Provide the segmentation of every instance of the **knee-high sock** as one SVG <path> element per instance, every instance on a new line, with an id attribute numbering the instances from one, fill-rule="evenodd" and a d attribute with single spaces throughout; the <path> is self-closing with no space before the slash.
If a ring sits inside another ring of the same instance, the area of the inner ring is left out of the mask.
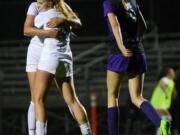
<path id="1" fill-rule="evenodd" d="M 109 135 L 119 135 L 119 108 L 117 107 L 110 107 L 112 108 L 108 108 L 108 125 Z"/>
<path id="2" fill-rule="evenodd" d="M 36 135 L 46 135 L 46 123 L 40 122 L 41 121 L 36 121 Z"/>
<path id="3" fill-rule="evenodd" d="M 159 127 L 160 125 L 161 118 L 157 112 L 153 107 L 148 101 L 144 101 L 140 106 L 140 108 L 145 114 L 154 124 L 155 125 L 157 126 L 155 127 Z"/>
<path id="4" fill-rule="evenodd" d="M 27 113 L 28 117 L 27 115 L 28 121 L 28 129 L 29 135 L 35 135 L 36 125 L 35 111 L 35 107 L 33 102 L 30 102 L 30 104 L 28 110 L 28 115 Z"/>
<path id="5" fill-rule="evenodd" d="M 88 122 L 81 125 L 80 126 L 81 131 L 82 135 L 92 135 L 92 133 L 91 128 L 89 123 Z"/>

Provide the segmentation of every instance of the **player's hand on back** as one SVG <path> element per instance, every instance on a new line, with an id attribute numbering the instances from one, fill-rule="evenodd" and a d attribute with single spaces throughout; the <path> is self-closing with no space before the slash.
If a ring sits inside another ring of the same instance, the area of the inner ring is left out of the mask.
<path id="1" fill-rule="evenodd" d="M 128 49 L 123 46 L 120 48 L 122 54 L 124 54 L 122 55 L 126 57 L 130 57 L 134 54 L 133 53 L 132 51 Z"/>

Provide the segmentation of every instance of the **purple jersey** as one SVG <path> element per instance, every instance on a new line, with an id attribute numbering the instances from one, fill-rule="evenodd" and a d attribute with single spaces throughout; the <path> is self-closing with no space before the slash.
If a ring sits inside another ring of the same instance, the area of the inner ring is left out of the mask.
<path id="1" fill-rule="evenodd" d="M 113 13 L 116 15 L 121 27 L 121 31 L 123 42 L 123 43 L 125 46 L 127 48 L 131 50 L 135 53 L 144 53 L 144 50 L 142 45 L 137 35 L 138 22 L 138 18 L 139 10 L 138 5 L 137 5 L 135 0 L 129 0 L 130 6 L 130 7 L 127 11 L 124 7 L 122 3 L 122 0 L 104 0 L 103 4 L 104 12 L 104 16 L 106 20 L 108 27 L 109 35 L 111 43 L 111 53 L 120 53 L 120 51 L 115 40 L 114 33 L 113 35 L 112 29 L 107 16 L 108 13 Z"/>

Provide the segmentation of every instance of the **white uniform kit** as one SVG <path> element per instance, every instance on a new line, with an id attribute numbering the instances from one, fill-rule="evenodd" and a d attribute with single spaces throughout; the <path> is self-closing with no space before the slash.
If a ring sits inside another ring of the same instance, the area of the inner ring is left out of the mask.
<path id="1" fill-rule="evenodd" d="M 26 72 L 33 72 L 37 71 L 37 67 L 38 67 L 39 60 L 43 46 L 43 42 L 41 38 L 37 36 L 35 36 L 31 39 L 28 49 L 26 63 Z M 29 7 L 27 13 L 27 15 L 36 16 L 39 14 L 38 5 L 37 7 L 37 2 L 33 2 Z"/>
<path id="2" fill-rule="evenodd" d="M 70 30 L 65 28 L 64 26 L 59 26 L 58 28 L 54 28 L 61 31 L 60 35 L 57 39 L 53 38 L 44 38 L 44 39 L 36 36 L 30 41 L 32 42 L 37 41 L 37 38 L 40 43 L 43 43 L 43 47 L 42 48 L 40 53 L 39 51 L 40 56 L 38 58 L 38 67 L 36 67 L 40 70 L 46 71 L 50 73 L 54 74 L 58 77 L 65 77 L 70 76 L 74 73 L 73 72 L 72 53 L 70 47 Z M 50 9 L 48 10 L 43 12 L 39 12 L 39 13 L 40 14 L 36 15 L 34 22 L 35 27 L 40 28 L 42 28 L 46 30 L 47 30 L 51 29 L 47 27 L 47 24 L 50 19 L 54 17 L 64 18 L 64 15 L 60 12 L 55 9 Z M 32 51 L 36 53 L 36 50 Z M 38 47 L 34 48 L 35 49 Z M 28 51 L 30 50 L 29 48 Z M 27 62 L 28 64 L 28 59 Z"/>

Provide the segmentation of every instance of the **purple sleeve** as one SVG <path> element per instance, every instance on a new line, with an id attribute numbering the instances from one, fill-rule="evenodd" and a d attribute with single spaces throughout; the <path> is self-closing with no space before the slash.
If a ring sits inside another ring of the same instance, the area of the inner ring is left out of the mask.
<path id="1" fill-rule="evenodd" d="M 112 4 L 109 0 L 105 0 L 103 3 L 104 15 L 104 17 L 106 17 L 108 13 L 113 12 L 114 12 L 114 8 Z"/>

